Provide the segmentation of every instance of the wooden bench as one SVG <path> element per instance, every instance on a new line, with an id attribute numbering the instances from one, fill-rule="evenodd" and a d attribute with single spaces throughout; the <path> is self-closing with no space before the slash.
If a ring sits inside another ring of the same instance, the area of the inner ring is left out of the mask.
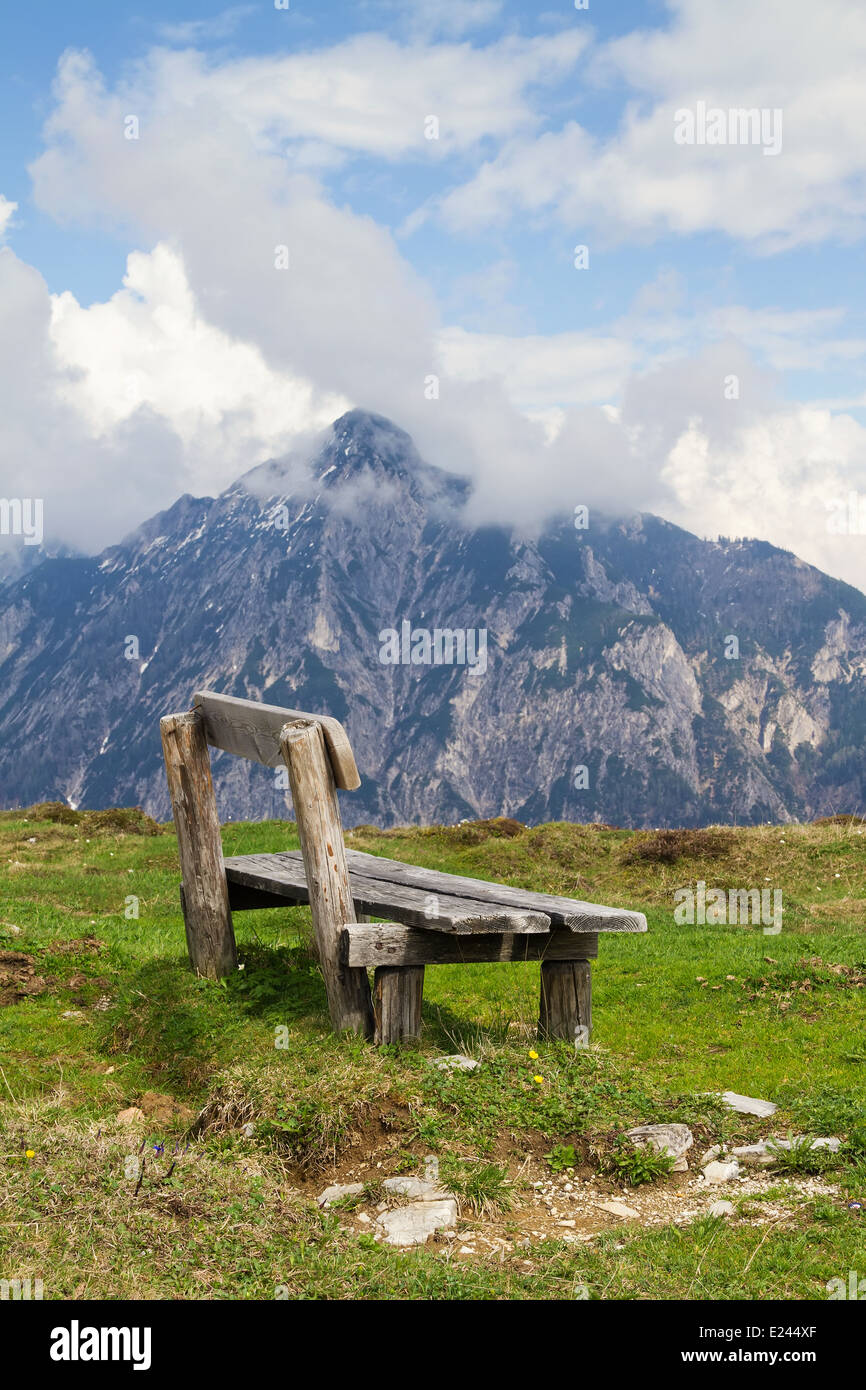
<path id="1" fill-rule="evenodd" d="M 190 961 L 199 975 L 219 979 L 238 967 L 231 912 L 309 902 L 332 1025 L 389 1043 L 420 1034 L 424 966 L 429 963 L 541 961 L 540 1035 L 586 1043 L 591 1029 L 590 961 L 597 956 L 600 933 L 647 931 L 643 914 L 449 874 L 346 849 L 336 790 L 354 791 L 361 783 L 349 740 L 338 720 L 203 691 L 194 696 L 192 710 L 161 719 L 162 742 L 181 862 L 181 896 Z M 209 745 L 272 767 L 287 766 L 301 851 L 222 857 L 219 820 L 210 772 Z M 375 970 L 372 997 L 367 971 Z"/>

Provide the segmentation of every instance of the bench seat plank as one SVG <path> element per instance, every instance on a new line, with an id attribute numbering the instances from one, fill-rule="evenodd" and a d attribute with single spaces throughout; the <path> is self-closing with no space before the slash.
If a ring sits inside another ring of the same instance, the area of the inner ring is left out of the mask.
<path id="1" fill-rule="evenodd" d="M 452 896 L 465 896 L 492 904 L 515 907 L 544 913 L 554 926 L 567 928 L 573 932 L 646 932 L 646 915 L 636 911 L 609 907 L 532 891 L 492 882 L 445 873 L 353 850 L 347 848 L 347 860 L 351 872 L 378 877 L 430 892 L 445 891 Z"/>
<path id="2" fill-rule="evenodd" d="M 577 941 L 574 934 L 562 928 L 543 934 L 481 933 L 471 935 L 434 933 L 394 922 L 347 924 L 341 932 L 340 953 L 342 962 L 347 966 L 374 968 L 381 966 L 405 967 L 432 964 L 586 960 L 596 958 L 598 951 L 598 935 L 585 933 Z"/>
<path id="3" fill-rule="evenodd" d="M 500 932 L 523 934 L 550 933 L 551 920 L 546 914 L 530 907 L 515 906 L 448 894 L 441 889 L 450 876 L 442 874 L 436 889 L 415 887 L 358 872 L 350 866 L 350 886 L 356 912 L 378 916 L 392 917 L 399 922 L 431 932 L 466 934 Z M 279 901 L 307 903 L 309 898 L 301 852 L 287 851 L 281 853 L 237 856 L 224 860 L 228 883 L 272 894 Z M 428 916 L 431 895 L 436 892 L 436 917 Z"/>

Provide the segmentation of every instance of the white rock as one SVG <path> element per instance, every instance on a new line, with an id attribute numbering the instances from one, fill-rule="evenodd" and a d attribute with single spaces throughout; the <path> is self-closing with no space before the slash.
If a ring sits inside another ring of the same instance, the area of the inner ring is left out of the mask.
<path id="1" fill-rule="evenodd" d="M 720 1200 L 713 1203 L 709 1209 L 709 1215 L 716 1217 L 725 1217 L 734 1213 L 734 1206 L 732 1202 L 725 1200 Z"/>
<path id="2" fill-rule="evenodd" d="M 668 1152 L 675 1160 L 672 1170 L 676 1172 L 687 1171 L 688 1165 L 685 1155 L 694 1142 L 692 1133 L 686 1125 L 678 1123 L 668 1124 L 648 1124 L 634 1127 L 627 1131 L 627 1136 L 637 1148 L 649 1146 L 659 1153 Z"/>
<path id="3" fill-rule="evenodd" d="M 478 1061 L 460 1054 L 456 1054 L 433 1059 L 431 1064 L 439 1069 L 446 1070 L 452 1070 L 473 1071 L 481 1065 Z"/>
<path id="4" fill-rule="evenodd" d="M 794 1140 L 782 1139 L 771 1139 L 765 1142 L 770 1153 L 775 1149 L 779 1150 L 788 1151 L 795 1145 L 802 1145 L 805 1141 L 806 1136 L 795 1136 Z M 834 1137 L 818 1137 L 813 1139 L 809 1146 L 813 1150 L 825 1148 L 834 1153 L 838 1152 L 841 1145 L 841 1140 Z"/>
<path id="5" fill-rule="evenodd" d="M 738 1094 L 731 1091 L 721 1093 L 721 1100 L 730 1108 L 742 1114 L 748 1114 L 763 1117 L 768 1117 L 775 1113 L 778 1107 L 775 1103 Z"/>
<path id="6" fill-rule="evenodd" d="M 455 1199 L 447 1198 L 443 1200 L 416 1202 L 379 1216 L 376 1224 L 386 1243 L 395 1246 L 412 1246 L 426 1243 L 429 1236 L 438 1230 L 454 1229 L 457 1221 L 457 1204 Z"/>
<path id="7" fill-rule="evenodd" d="M 328 1187 L 320 1194 L 317 1200 L 319 1207 L 328 1208 L 332 1203 L 348 1196 L 353 1196 L 362 1194 L 364 1190 L 364 1183 L 352 1183 L 350 1184 L 335 1184 Z"/>
<path id="8" fill-rule="evenodd" d="M 730 1152 L 730 1158 L 747 1165 L 766 1167 L 772 1165 L 779 1151 L 788 1151 L 792 1144 L 791 1140 L 770 1138 L 748 1145 L 734 1147 Z M 812 1140 L 810 1147 L 814 1149 L 825 1148 L 834 1153 L 840 1149 L 841 1140 L 833 1137 L 819 1137 Z M 702 1160 L 702 1166 L 718 1158 L 723 1152 L 722 1146 L 717 1145 L 706 1151 Z M 792 1142 L 798 1144 L 805 1142 L 802 1136 Z"/>
<path id="9" fill-rule="evenodd" d="M 638 1219 L 640 1215 L 638 1211 L 619 1201 L 607 1201 L 599 1204 L 601 1209 L 615 1216 L 625 1219 Z"/>
<path id="10" fill-rule="evenodd" d="M 766 1166 L 772 1163 L 773 1157 L 766 1140 L 761 1140 L 754 1144 L 739 1146 L 732 1151 L 735 1158 L 739 1161 L 749 1164 L 756 1164 L 760 1166 Z"/>
<path id="11" fill-rule="evenodd" d="M 703 1176 L 709 1183 L 719 1183 L 733 1180 L 739 1177 L 739 1163 L 735 1160 L 729 1160 L 724 1162 L 712 1161 L 703 1168 Z"/>

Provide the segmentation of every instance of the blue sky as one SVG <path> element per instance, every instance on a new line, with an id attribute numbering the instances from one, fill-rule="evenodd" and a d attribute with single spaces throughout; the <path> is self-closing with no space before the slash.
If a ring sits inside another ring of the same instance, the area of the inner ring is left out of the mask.
<path id="1" fill-rule="evenodd" d="M 4 13 L 0 26 L 0 232 L 5 224 L 3 332 L 20 335 L 42 380 L 31 404 L 16 385 L 14 451 L 6 441 L 6 494 L 38 486 L 55 498 L 56 537 L 92 550 L 182 491 L 215 491 L 264 457 L 304 446 L 342 404 L 370 405 L 407 426 L 427 456 L 474 476 L 479 514 L 494 521 L 545 513 L 585 494 L 599 505 L 654 509 L 698 531 L 763 535 L 862 585 L 866 537 L 829 538 L 824 516 L 841 494 L 866 486 L 863 86 L 866 16 L 856 0 L 832 0 L 819 11 L 806 0 L 749 0 L 534 6 L 510 0 L 368 0 L 364 3 L 151 4 L 141 13 L 99 0 L 79 8 L 53 1 Z M 769 156 L 756 144 L 677 147 L 672 134 L 676 111 L 698 105 L 781 112 L 781 151 Z M 281 217 L 291 231 L 292 271 L 280 282 L 258 260 L 281 236 Z M 92 505 L 119 470 L 127 481 L 123 499 Z M 125 141 L 119 125 L 134 110 L 142 125 L 139 141 Z M 432 372 L 442 385 L 433 411 L 420 385 Z M 588 269 L 573 266 L 575 245 L 589 247 Z M 441 123 L 438 140 L 423 136 L 429 114 Z"/>

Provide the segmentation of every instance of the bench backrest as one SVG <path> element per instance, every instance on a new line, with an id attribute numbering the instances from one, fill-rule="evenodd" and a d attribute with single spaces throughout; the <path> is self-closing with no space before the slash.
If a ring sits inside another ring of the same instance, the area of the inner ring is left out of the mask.
<path id="1" fill-rule="evenodd" d="M 280 767 L 283 763 L 280 742 L 281 731 L 286 724 L 298 721 L 315 721 L 321 726 L 326 749 L 337 787 L 343 790 L 356 790 L 361 782 L 348 735 L 340 722 L 329 716 L 301 712 L 208 691 L 200 691 L 193 696 L 193 707 L 201 714 L 207 744 L 230 753 L 256 761 L 270 767 Z"/>

